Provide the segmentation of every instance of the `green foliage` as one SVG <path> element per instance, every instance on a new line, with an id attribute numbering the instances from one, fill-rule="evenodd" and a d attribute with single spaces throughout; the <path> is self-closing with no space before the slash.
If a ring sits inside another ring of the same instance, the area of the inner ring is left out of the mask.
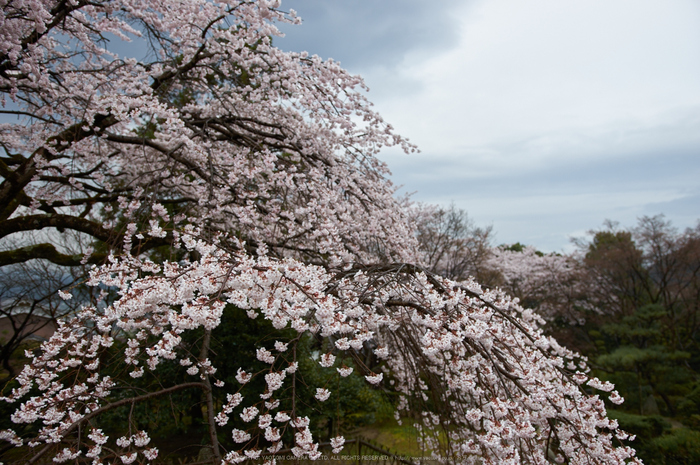
<path id="1" fill-rule="evenodd" d="M 155 139 L 155 134 L 159 127 L 159 123 L 161 123 L 164 121 L 153 120 L 155 119 L 151 119 L 141 126 L 132 130 L 139 137 L 146 139 L 151 140 Z"/>
<path id="2" fill-rule="evenodd" d="M 528 246 L 519 242 L 508 245 L 504 244 L 500 246 L 501 249 L 514 252 L 522 253 Z M 537 256 L 542 257 L 546 254 L 536 249 L 535 253 Z M 553 254 L 558 256 L 560 254 Z"/>
<path id="3" fill-rule="evenodd" d="M 673 430 L 668 434 L 658 437 L 653 440 L 653 444 L 659 452 L 661 461 L 657 462 L 664 465 L 692 465 L 700 463 L 700 432 L 687 428 L 678 428 Z"/>
<path id="4" fill-rule="evenodd" d="M 657 415 L 639 415 L 613 410 L 608 410 L 608 414 L 610 418 L 617 420 L 621 428 L 637 437 L 632 441 L 624 441 L 629 445 L 633 446 L 636 450 L 638 455 L 647 465 L 652 464 L 659 464 L 662 457 L 659 449 L 655 442 L 656 439 L 671 431 L 671 424 L 661 416 Z"/>
<path id="5" fill-rule="evenodd" d="M 583 337 L 567 336 L 571 340 L 585 341 L 577 349 L 590 360 L 595 376 L 613 382 L 626 401 L 608 413 L 617 419 L 624 430 L 637 435 L 637 440 L 629 443 L 646 464 L 700 464 L 700 404 L 700 325 L 698 300 L 700 296 L 700 229 L 679 233 L 661 216 L 640 218 L 637 228 L 622 230 L 609 221 L 605 229 L 591 232 L 592 238 L 589 242 L 577 242 L 584 258 L 581 263 L 589 279 L 586 297 L 596 310 L 588 312 L 586 324 L 579 328 L 571 328 L 570 333 L 583 332 Z"/>
<path id="6" fill-rule="evenodd" d="M 628 231 L 621 231 L 605 230 L 596 232 L 591 243 L 589 244 L 587 258 L 591 258 L 608 252 L 628 249 L 636 249 L 636 245 L 632 239 L 632 233 Z"/>
<path id="7" fill-rule="evenodd" d="M 317 427 L 328 432 L 325 439 L 339 433 L 372 423 L 382 414 L 392 409 L 390 403 L 380 391 L 369 386 L 357 371 L 345 378 L 341 377 L 336 369 L 344 365 L 353 366 L 352 361 L 338 359 L 332 367 L 325 368 L 320 366 L 318 359 L 321 354 L 332 352 L 331 348 L 308 335 L 299 339 L 297 331 L 290 329 L 276 330 L 270 322 L 261 317 L 252 320 L 243 310 L 228 306 L 220 324 L 213 334 L 211 359 L 218 370 L 215 376 L 230 386 L 240 386 L 235 377 L 238 369 L 242 368 L 249 373 L 257 374 L 249 383 L 241 387 L 242 396 L 254 396 L 253 392 L 265 392 L 264 373 L 270 370 L 270 365 L 250 358 L 250 353 L 255 353 L 256 348 L 262 346 L 276 353 L 273 349 L 275 341 L 290 343 L 287 351 L 281 354 L 271 369 L 282 370 L 294 361 L 294 341 L 296 341 L 296 357 L 299 367 L 295 375 L 299 383 L 297 395 L 300 400 L 293 406 L 288 399 L 291 395 L 289 382 L 273 397 L 281 401 L 281 410 L 290 411 L 294 408 L 298 416 L 308 416 Z M 331 391 L 331 397 L 323 403 L 315 399 L 316 389 L 319 385 Z M 234 415 L 231 419 L 234 427 L 246 430 L 247 425 Z M 222 438 L 224 444 L 228 438 Z"/>
<path id="8" fill-rule="evenodd" d="M 608 414 L 610 418 L 617 420 L 624 430 L 631 434 L 635 434 L 637 442 L 647 442 L 651 439 L 671 430 L 671 424 L 660 415 L 639 415 L 616 410 L 608 410 Z"/>
<path id="9" fill-rule="evenodd" d="M 690 352 L 676 349 L 670 344 L 671 336 L 662 321 L 667 315 L 666 311 L 661 305 L 648 305 L 638 309 L 634 313 L 602 326 L 600 332 L 590 334 L 597 337 L 597 346 L 602 352 L 595 360 L 597 366 L 604 371 L 603 376 L 615 383 L 628 400 L 626 404 L 627 408 L 634 406 L 638 413 L 652 413 L 658 409 L 654 405 L 658 397 L 663 413 L 674 417 L 681 402 L 689 405 L 685 397 L 691 392 L 698 375 L 687 363 L 692 356 Z"/>
<path id="10" fill-rule="evenodd" d="M 638 415 L 612 410 L 608 411 L 610 417 L 616 419 L 624 430 L 637 436 L 634 441 L 626 441 L 636 449 L 639 457 L 648 465 L 654 464 L 663 465 L 692 465 L 700 463 L 700 431 L 685 427 L 672 427 L 669 421 L 658 415 Z"/>

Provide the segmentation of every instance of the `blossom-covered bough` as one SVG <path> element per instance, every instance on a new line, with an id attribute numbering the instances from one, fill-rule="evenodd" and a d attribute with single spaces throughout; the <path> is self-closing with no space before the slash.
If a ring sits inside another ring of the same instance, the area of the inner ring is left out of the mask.
<path id="1" fill-rule="evenodd" d="M 317 386 L 315 399 L 298 399 L 299 343 L 308 333 L 329 342 L 317 363 L 345 378 L 357 371 L 372 385 L 399 393 L 396 418 L 416 425 L 426 452 L 447 463 L 626 463 L 634 460 L 632 449 L 619 445 L 626 436 L 606 415 L 603 401 L 593 390 L 610 391 L 612 386 L 587 377 L 585 362 L 540 333 L 539 317 L 495 291 L 481 289 L 476 282 L 455 283 L 409 265 L 417 256 L 414 232 L 375 153 L 393 143 L 410 152 L 414 148 L 383 122 L 363 96 L 363 83 L 331 61 L 278 50 L 271 43 L 277 21 L 297 21 L 293 12 L 282 12 L 278 1 L 82 1 L 17 0 L 4 2 L 0 31 L 0 88 L 3 100 L 0 237 L 21 237 L 25 231 L 49 231 L 22 245 L 0 251 L 0 266 L 41 259 L 62 266 L 94 264 L 85 280 L 95 295 L 35 353 L 3 400 L 17 406 L 11 418 L 17 427 L 0 432 L 0 437 L 21 450 L 26 463 L 148 463 L 159 458 L 147 431 L 129 416 L 120 435 L 106 434 L 100 418 L 120 409 L 189 390 L 201 393 L 208 432 L 208 455 L 213 463 L 238 463 L 249 459 L 275 461 L 270 454 L 289 447 L 295 456 L 320 457 L 310 419 L 299 413 L 298 403 L 325 402 L 333 386 Z M 234 386 L 219 379 L 210 354 L 212 333 L 233 307 L 295 334 L 286 340 L 264 341 L 250 357 L 270 368 L 251 372 L 243 361 Z M 94 248 L 74 255 L 56 246 L 51 237 L 70 229 L 91 238 Z M 111 41 L 132 38 L 138 60 L 109 49 Z M 187 378 L 170 383 L 158 371 L 175 363 Z M 265 381 L 261 393 L 242 395 L 253 379 Z M 342 450 L 344 438 L 331 439 L 334 452 Z M 187 336 L 202 333 L 196 345 L 187 343 Z M 368 352 L 381 363 L 366 366 Z M 159 382 L 138 385 L 145 377 Z M 609 401 L 622 401 L 614 391 Z"/>
<path id="2" fill-rule="evenodd" d="M 544 255 L 531 246 L 524 247 L 519 251 L 502 246 L 491 249 L 491 256 L 486 260 L 485 267 L 498 273 L 500 280 L 500 287 L 512 295 L 523 296 L 522 305 L 536 309 L 538 314 L 548 321 L 559 320 L 571 325 L 582 324 L 585 320 L 580 309 L 585 308 L 595 311 L 592 305 L 581 298 L 585 295 L 581 269 L 574 257 L 552 253 Z"/>

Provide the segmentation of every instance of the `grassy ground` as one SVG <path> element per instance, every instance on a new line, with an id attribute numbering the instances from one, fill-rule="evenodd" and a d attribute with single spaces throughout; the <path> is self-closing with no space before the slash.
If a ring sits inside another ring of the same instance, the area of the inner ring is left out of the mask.
<path id="1" fill-rule="evenodd" d="M 354 434 L 356 436 L 361 436 L 379 444 L 383 449 L 387 449 L 399 455 L 403 455 L 417 457 L 424 455 L 417 441 L 418 435 L 417 430 L 405 421 L 403 425 L 399 425 L 394 419 L 366 427 L 358 429 Z M 348 434 L 347 437 L 352 437 L 353 434 Z"/>

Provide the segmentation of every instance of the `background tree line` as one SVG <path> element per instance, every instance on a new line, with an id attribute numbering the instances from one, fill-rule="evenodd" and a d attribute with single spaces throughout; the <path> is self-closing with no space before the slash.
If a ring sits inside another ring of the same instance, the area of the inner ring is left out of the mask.
<path id="1" fill-rule="evenodd" d="M 626 229 L 609 220 L 601 229 L 590 231 L 587 237 L 575 239 L 576 251 L 570 254 L 546 254 L 518 243 L 493 247 L 491 229 L 476 227 L 464 210 L 419 206 L 413 211 L 419 223 L 419 238 L 426 262 L 432 271 L 460 280 L 473 276 L 489 286 L 498 287 L 519 298 L 525 307 L 536 309 L 546 322 L 545 329 L 564 345 L 587 357 L 596 375 L 614 383 L 625 399 L 621 406 L 615 406 L 610 412 L 626 430 L 637 435 L 637 440 L 629 442 L 645 462 L 655 464 L 698 463 L 700 459 L 700 278 L 700 226 L 680 232 L 661 215 L 640 218 L 636 226 Z"/>

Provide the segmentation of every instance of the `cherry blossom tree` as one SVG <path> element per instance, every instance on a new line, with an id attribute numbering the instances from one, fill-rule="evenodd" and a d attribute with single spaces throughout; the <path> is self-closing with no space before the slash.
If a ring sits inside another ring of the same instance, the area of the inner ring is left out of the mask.
<path id="1" fill-rule="evenodd" d="M 237 463 L 256 458 L 274 464 L 272 454 L 288 446 L 295 456 L 320 457 L 310 419 L 299 414 L 299 403 L 325 402 L 333 386 L 318 386 L 314 400 L 298 398 L 299 342 L 309 334 L 329 342 L 318 363 L 341 378 L 357 370 L 372 386 L 398 392 L 397 419 L 415 424 L 427 453 L 448 463 L 634 463 L 633 450 L 618 444 L 628 436 L 606 417 L 604 401 L 622 402 L 612 385 L 587 376 L 586 362 L 541 333 L 538 316 L 497 291 L 484 290 L 471 279 L 458 284 L 407 263 L 418 261 L 416 234 L 376 154 L 388 144 L 415 150 L 370 108 L 361 78 L 350 75 L 332 61 L 274 48 L 275 22 L 298 22 L 294 12 L 280 11 L 280 1 L 11 0 L 3 2 L 0 55 L 0 86 L 3 101 L 0 237 L 11 239 L 36 230 L 35 241 L 7 242 L 0 256 L 3 266 L 41 259 L 63 266 L 93 264 L 85 283 L 95 291 L 71 318 L 62 319 L 56 333 L 32 357 L 2 400 L 16 406 L 11 418 L 16 427 L 0 431 L 0 437 L 20 451 L 27 463 L 150 463 L 159 457 L 147 430 L 129 415 L 120 434 L 107 433 L 100 419 L 113 411 L 192 389 L 201 393 L 208 430 L 208 450 L 212 463 Z M 211 355 L 211 337 L 225 312 L 235 307 L 295 334 L 285 340 L 263 341 L 251 357 L 269 368 L 253 371 L 243 359 L 234 386 L 219 379 Z M 66 230 L 86 236 L 79 254 L 57 246 L 52 238 Z M 133 40 L 141 60 L 118 52 L 111 44 Z M 171 383 L 158 374 L 166 367 L 179 367 L 186 379 Z M 254 380 L 265 380 L 261 393 L 243 395 L 243 388 Z M 381 362 L 374 369 L 360 355 L 369 352 Z M 343 436 L 332 438 L 334 453 L 343 449 Z M 63 299 L 79 298 L 69 289 L 58 292 Z M 191 345 L 186 336 L 198 331 L 201 336 Z M 147 390 L 138 381 L 153 379 Z"/>
<path id="2" fill-rule="evenodd" d="M 540 316 L 549 321 L 560 319 L 567 325 L 581 323 L 584 317 L 580 309 L 593 309 L 586 296 L 586 292 L 589 288 L 585 283 L 584 272 L 578 261 L 572 256 L 552 253 L 548 254 L 537 251 L 535 247 L 515 245 L 495 247 L 485 266 L 498 274 L 496 284 L 508 294 L 519 298 L 523 306 L 536 310 Z"/>

